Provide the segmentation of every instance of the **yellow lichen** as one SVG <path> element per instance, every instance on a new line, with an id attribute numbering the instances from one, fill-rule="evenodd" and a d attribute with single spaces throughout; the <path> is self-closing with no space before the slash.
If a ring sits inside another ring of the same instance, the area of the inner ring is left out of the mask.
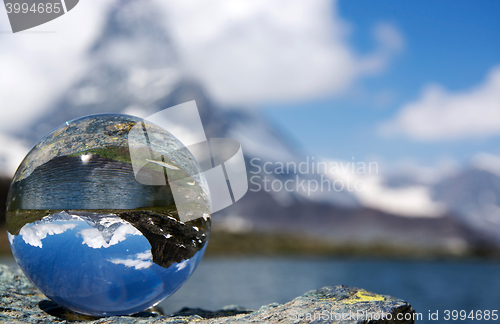
<path id="1" fill-rule="evenodd" d="M 342 302 L 345 304 L 353 304 L 362 302 L 379 301 L 385 301 L 385 299 L 383 296 L 376 294 L 370 293 L 364 290 L 359 290 L 354 295 L 347 299 Z"/>
<path id="2" fill-rule="evenodd" d="M 65 131 L 67 130 L 67 127 L 64 127 L 59 130 L 53 133 L 52 137 L 54 138 L 60 135 Z"/>
<path id="3" fill-rule="evenodd" d="M 128 122 L 129 123 L 121 123 L 110 125 L 105 128 L 108 130 L 125 131 L 130 131 L 130 130 L 135 124 L 136 123 L 132 123 Z"/>

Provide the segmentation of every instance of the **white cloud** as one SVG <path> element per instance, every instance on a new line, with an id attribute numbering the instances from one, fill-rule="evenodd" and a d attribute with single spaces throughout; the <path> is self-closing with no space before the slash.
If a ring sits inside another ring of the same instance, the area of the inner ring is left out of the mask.
<path id="1" fill-rule="evenodd" d="M 388 24 L 380 24 L 374 28 L 375 37 L 379 42 L 379 47 L 373 54 L 359 58 L 346 43 L 347 25 L 338 15 L 336 1 L 328 0 L 253 0 L 212 0 L 202 1 L 186 0 L 181 2 L 163 1 L 168 17 L 165 21 L 174 41 L 178 47 L 184 67 L 190 74 L 202 80 L 215 98 L 223 102 L 238 103 L 256 102 L 266 100 L 288 100 L 344 91 L 358 77 L 380 71 L 395 52 L 403 48 L 403 40 L 397 29 Z"/>
<path id="2" fill-rule="evenodd" d="M 153 265 L 151 252 L 149 250 L 142 253 L 137 253 L 133 258 L 125 259 L 114 259 L 108 260 L 114 264 L 121 264 L 126 266 L 127 267 L 134 267 L 136 270 L 149 268 L 149 267 Z"/>
<path id="3" fill-rule="evenodd" d="M 78 233 L 82 236 L 83 240 L 82 244 L 85 244 L 92 248 L 96 249 L 103 248 L 101 247 L 107 248 L 120 242 L 124 241 L 128 235 L 142 235 L 141 232 L 131 225 L 127 223 L 125 223 L 114 230 L 113 234 L 109 242 L 107 242 L 100 231 L 96 228 L 90 228 L 82 230 Z"/>
<path id="4" fill-rule="evenodd" d="M 180 271 L 185 268 L 188 264 L 188 260 L 186 259 L 175 265 L 176 270 L 177 271 L 175 272 Z"/>
<path id="5" fill-rule="evenodd" d="M 26 225 L 20 230 L 20 234 L 22 237 L 25 243 L 37 247 L 42 248 L 42 240 L 46 238 L 47 235 L 61 234 L 69 229 L 73 229 L 77 224 L 63 224 L 62 225 L 56 224 L 44 224 Z"/>
<path id="6" fill-rule="evenodd" d="M 144 1 L 143 5 L 158 5 L 165 13 L 166 33 L 170 35 L 175 49 L 185 72 L 201 80 L 215 97 L 221 101 L 242 103 L 311 97 L 326 93 L 342 91 L 358 77 L 378 71 L 384 67 L 394 53 L 401 49 L 403 42 L 400 33 L 389 24 L 380 24 L 374 27 L 374 36 L 379 42 L 379 48 L 366 57 L 358 57 L 347 44 L 347 24 L 338 16 L 336 0 L 262 0 L 248 1 L 244 0 L 168 1 Z M 16 129 L 33 121 L 43 114 L 43 108 L 69 87 L 88 66 L 86 55 L 89 47 L 100 33 L 107 10 L 116 0 L 107 0 L 94 2 L 81 1 L 75 9 L 57 19 L 19 34 L 0 33 L 0 70 L 5 77 L 0 79 L 0 120 L 3 131 Z M 125 43 L 119 54 L 129 53 L 133 57 L 146 50 L 139 43 Z M 4 11 L 0 17 L 0 28 L 4 31 L 11 29 Z M 83 100 L 97 100 L 99 96 L 95 92 L 84 93 Z M 113 62 L 116 57 L 109 57 Z M 139 82 L 144 78 L 139 75 Z"/>
<path id="7" fill-rule="evenodd" d="M 351 183 L 353 188 L 352 192 L 361 203 L 362 205 L 397 215 L 408 217 L 440 217 L 445 211 L 445 206 L 432 200 L 429 187 L 425 185 L 414 185 L 397 188 L 392 188 L 385 185 L 383 176 L 377 172 L 360 174 L 356 172 L 356 168 L 352 169 L 346 168 L 340 168 L 333 174 L 326 174 L 334 180 L 340 180 L 347 184 Z"/>
<path id="8" fill-rule="evenodd" d="M 166 34 L 170 35 L 183 71 L 201 80 L 215 98 L 223 102 L 246 103 L 312 97 L 327 93 L 341 92 L 360 76 L 379 72 L 404 45 L 398 30 L 387 23 L 374 26 L 374 36 L 379 42 L 379 47 L 366 57 L 358 57 L 347 43 L 348 26 L 339 16 L 335 0 L 263 0 L 247 1 L 243 0 L 169 1 L 144 1 L 144 5 L 158 5 L 165 15 Z M 44 113 L 43 109 L 68 88 L 90 66 L 86 54 L 100 32 L 108 9 L 116 0 L 93 1 L 81 1 L 75 9 L 57 19 L 19 34 L 0 33 L 0 70 L 3 76 L 0 80 L 0 134 L 20 129 L 31 123 Z M 177 79 L 171 76 L 178 68 L 169 66 L 156 71 L 137 70 L 132 75 L 133 88 L 151 85 L 151 78 Z M 121 44 L 126 46 L 108 58 L 112 62 L 122 62 L 115 55 L 128 55 L 135 60 L 150 48 L 138 42 Z M 75 96 L 76 100 L 87 102 L 100 101 L 100 93 L 93 88 L 85 88 Z M 12 175 L 15 164 L 21 160 L 17 156 L 2 164 L 8 164 L 7 169 L 2 168 L 1 172 Z M 0 10 L 0 29 L 7 32 L 10 28 L 5 11 Z M 10 138 L 0 137 L 0 149 L 10 151 Z M 26 152 L 28 148 L 21 148 L 15 152 Z M 163 92 L 170 87 L 161 85 Z"/>
<path id="9" fill-rule="evenodd" d="M 374 52 L 358 60 L 357 65 L 357 74 L 359 75 L 379 73 L 386 69 L 389 62 L 392 57 L 403 50 L 405 43 L 402 35 L 396 27 L 386 22 L 381 22 L 374 26 L 373 31 L 374 38 L 378 43 L 378 48 L 376 48 Z"/>
<path id="10" fill-rule="evenodd" d="M 427 141 L 442 140 L 471 137 L 485 137 L 500 134 L 500 67 L 494 67 L 484 82 L 478 86 L 470 90 L 457 93 L 449 93 L 438 86 L 430 86 L 426 87 L 417 101 L 404 105 L 394 119 L 380 126 L 381 133 L 385 135 L 391 135 L 404 134 L 415 139 Z"/>
<path id="11" fill-rule="evenodd" d="M 0 133 L 0 175 L 7 176 L 12 176 L 15 172 L 17 168 L 24 158 L 27 153 L 29 152 L 29 148 L 20 140 L 4 134 Z"/>
<path id="12" fill-rule="evenodd" d="M 0 69 L 2 76 L 0 80 L 0 118 L 2 130 L 16 130 L 21 126 L 33 121 L 43 113 L 42 108 L 50 102 L 53 98 L 67 89 L 69 85 L 86 66 L 86 62 L 83 55 L 101 27 L 106 7 L 113 1 L 80 1 L 77 7 L 68 13 L 50 22 L 23 32 L 14 34 L 8 33 L 10 26 L 4 10 L 0 10 L 0 44 Z"/>

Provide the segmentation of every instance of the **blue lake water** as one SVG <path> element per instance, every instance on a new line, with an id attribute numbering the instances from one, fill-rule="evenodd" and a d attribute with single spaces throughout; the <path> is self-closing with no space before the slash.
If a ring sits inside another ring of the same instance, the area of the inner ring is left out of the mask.
<path id="1" fill-rule="evenodd" d="M 423 315 L 422 323 L 445 323 L 443 311 L 448 310 L 462 310 L 471 311 L 500 309 L 500 262 L 476 261 L 449 261 L 435 262 L 359 260 L 292 258 L 243 258 L 239 259 L 219 258 L 205 258 L 188 282 L 176 293 L 160 304 L 166 313 L 175 311 L 185 306 L 212 309 L 220 308 L 225 305 L 234 304 L 256 309 L 262 305 L 274 302 L 284 303 L 308 291 L 326 286 L 343 284 L 362 288 L 380 294 L 391 295 L 408 301 L 416 311 Z M 434 312 L 439 311 L 439 321 L 427 321 L 429 311 Z M 482 322 L 466 320 L 460 323 L 477 323 Z"/>
<path id="2" fill-rule="evenodd" d="M 160 303 L 165 313 L 171 313 L 179 310 L 183 307 L 198 307 L 208 309 L 218 309 L 226 305 L 235 304 L 249 308 L 257 309 L 262 305 L 274 302 L 284 303 L 310 290 L 329 285 L 338 285 L 342 284 L 358 287 L 381 294 L 386 294 L 406 300 L 424 317 L 420 323 L 448 323 L 444 319 L 444 310 L 472 311 L 500 309 L 500 262 L 484 261 L 397 261 L 295 258 L 259 258 L 204 258 L 191 278 L 172 296 Z M 434 312 L 439 311 L 439 321 L 427 321 L 429 311 Z M 464 320 L 456 323 L 494 323 L 499 321 L 478 321 Z"/>

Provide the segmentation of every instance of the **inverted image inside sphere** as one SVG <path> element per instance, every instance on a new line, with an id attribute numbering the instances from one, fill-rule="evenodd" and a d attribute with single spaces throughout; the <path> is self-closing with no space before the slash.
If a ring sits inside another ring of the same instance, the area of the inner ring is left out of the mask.
<path id="1" fill-rule="evenodd" d="M 153 306 L 176 291 L 191 275 L 203 256 L 210 233 L 210 211 L 207 184 L 196 161 L 187 149 L 170 133 L 139 118 L 125 115 L 108 114 L 88 116 L 65 123 L 46 135 L 28 154 L 19 167 L 13 179 L 7 200 L 7 229 L 12 252 L 20 267 L 35 285 L 48 297 L 66 308 L 86 314 L 99 316 L 131 314 Z"/>

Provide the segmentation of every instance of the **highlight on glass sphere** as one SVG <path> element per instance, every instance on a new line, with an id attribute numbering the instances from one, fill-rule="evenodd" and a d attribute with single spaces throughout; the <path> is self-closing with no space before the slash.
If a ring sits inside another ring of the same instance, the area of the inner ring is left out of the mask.
<path id="1" fill-rule="evenodd" d="M 48 134 L 33 147 L 18 168 L 11 184 L 7 202 L 7 229 L 12 252 L 18 264 L 27 276 L 47 297 L 64 307 L 80 313 L 97 316 L 124 315 L 138 312 L 155 305 L 175 292 L 191 275 L 201 260 L 207 245 L 211 224 L 208 186 L 199 165 L 183 144 L 167 131 L 137 117 L 115 114 L 104 114 L 84 117 L 65 123 Z M 142 161 L 139 170 L 133 160 Z"/>

